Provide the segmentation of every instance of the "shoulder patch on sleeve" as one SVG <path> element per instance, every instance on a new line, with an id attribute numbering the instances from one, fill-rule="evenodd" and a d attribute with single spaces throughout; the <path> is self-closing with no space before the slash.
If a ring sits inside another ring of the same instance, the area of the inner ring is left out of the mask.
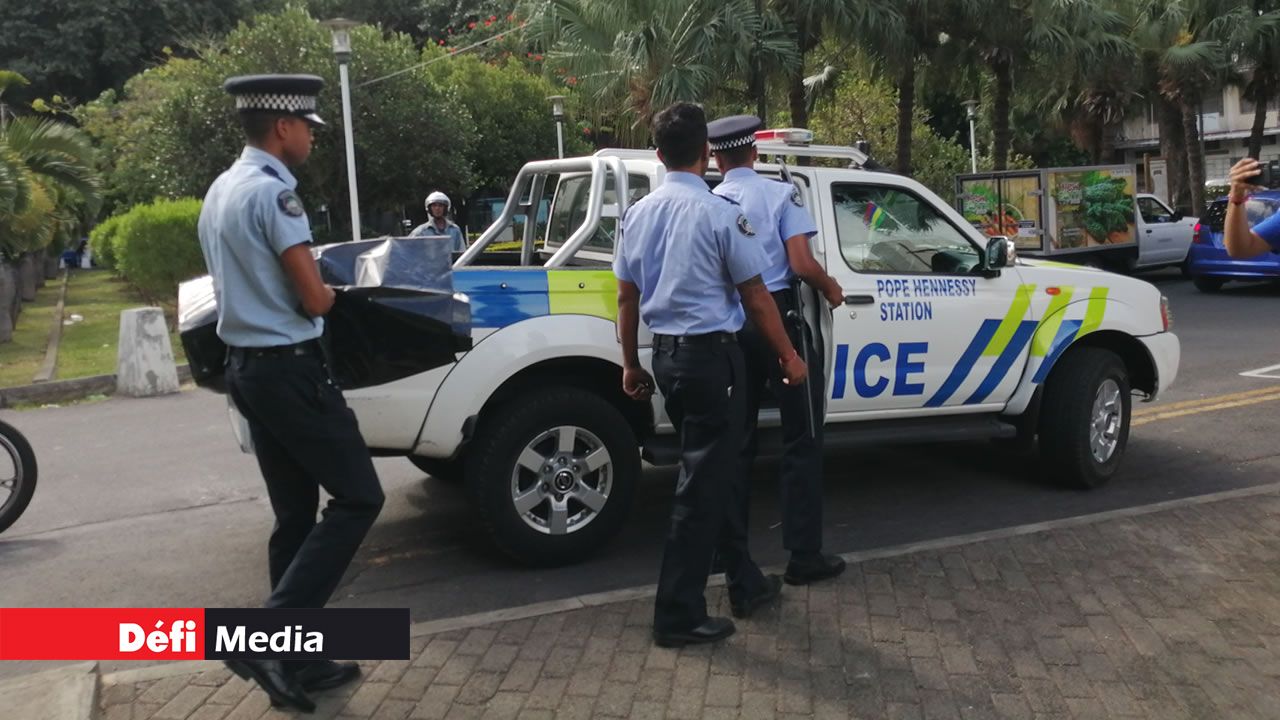
<path id="1" fill-rule="evenodd" d="M 304 213 L 304 208 L 301 199 L 295 191 L 286 189 L 280 192 L 277 197 L 277 204 L 281 211 L 292 217 L 301 217 Z"/>
<path id="2" fill-rule="evenodd" d="M 792 186 L 792 190 L 790 196 L 791 201 L 795 206 L 803 208 L 804 204 L 803 196 L 799 188 Z"/>
<path id="3" fill-rule="evenodd" d="M 754 229 L 744 215 L 739 215 L 737 219 L 737 227 L 741 233 L 747 236 L 753 236 L 756 234 Z"/>

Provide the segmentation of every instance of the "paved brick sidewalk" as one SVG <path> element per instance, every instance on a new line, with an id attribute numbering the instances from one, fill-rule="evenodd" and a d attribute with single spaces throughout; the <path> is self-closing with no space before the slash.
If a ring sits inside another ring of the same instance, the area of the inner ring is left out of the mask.
<path id="1" fill-rule="evenodd" d="M 727 718 L 1104 718 L 1280 718 L 1280 495 L 1264 494 L 856 563 L 838 582 L 809 588 L 786 588 L 780 605 L 738 625 L 738 634 L 719 646 L 666 651 L 650 645 L 651 602 L 632 601 L 415 638 L 412 661 L 369 663 L 360 687 L 318 696 L 320 718 Z M 104 720 L 253 720 L 296 716 L 270 710 L 265 694 L 220 670 L 141 683 L 106 685 L 101 696 Z M 722 589 L 711 596 L 727 612 Z"/>

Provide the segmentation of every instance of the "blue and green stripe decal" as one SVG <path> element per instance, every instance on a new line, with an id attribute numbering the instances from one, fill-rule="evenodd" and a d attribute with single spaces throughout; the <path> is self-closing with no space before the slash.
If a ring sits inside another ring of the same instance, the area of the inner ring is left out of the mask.
<path id="1" fill-rule="evenodd" d="M 1092 288 L 1087 302 L 1084 319 L 1080 320 L 1065 320 L 1063 311 L 1073 295 L 1074 288 L 1062 287 L 1060 293 L 1051 303 L 1033 342 L 1032 357 L 1044 357 L 1031 381 L 1036 384 L 1043 383 L 1059 358 L 1073 341 L 1095 331 L 1101 326 L 1105 313 L 1109 289 L 1104 287 Z"/>
<path id="2" fill-rule="evenodd" d="M 544 270 L 540 269 L 498 269 L 477 268 L 458 270 L 453 277 L 455 291 L 467 294 L 471 302 L 472 327 L 496 330 L 530 318 L 552 315 L 587 315 L 615 321 L 617 317 L 617 283 L 612 271 L 589 269 Z"/>
<path id="3" fill-rule="evenodd" d="M 1095 331 L 1101 326 L 1105 314 L 1108 288 L 1091 288 L 1083 320 L 1064 320 L 1066 307 L 1071 304 L 1075 291 L 1073 287 L 1059 286 L 1040 322 L 1026 319 L 1035 285 L 1020 285 L 1013 302 L 1002 320 L 985 320 L 943 384 L 925 403 L 924 407 L 941 407 L 951 399 L 969 377 L 977 363 L 984 358 L 995 358 L 985 377 L 963 404 L 979 404 L 985 401 L 1005 379 L 1017 360 L 1030 342 L 1030 357 L 1043 358 L 1033 377 L 1033 383 L 1042 383 L 1068 346 L 1078 338 Z"/>
<path id="4" fill-rule="evenodd" d="M 1025 284 L 1018 287 L 1014 299 L 1003 320 L 987 320 L 983 322 L 974 338 L 937 392 L 925 403 L 924 407 L 940 407 L 948 401 L 966 380 L 976 364 L 982 357 L 995 357 L 996 361 L 977 390 L 964 403 L 973 404 L 982 402 L 1001 382 L 1031 337 L 1037 323 L 1025 319 L 1035 285 Z"/>

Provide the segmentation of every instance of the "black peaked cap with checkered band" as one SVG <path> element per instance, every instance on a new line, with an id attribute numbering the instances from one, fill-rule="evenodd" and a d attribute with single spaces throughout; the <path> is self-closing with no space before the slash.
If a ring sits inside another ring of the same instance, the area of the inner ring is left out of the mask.
<path id="1" fill-rule="evenodd" d="M 224 83 L 224 89 L 235 98 L 237 108 L 240 113 L 264 112 L 279 113 L 297 116 L 315 125 L 325 125 L 324 121 L 316 114 L 317 97 L 325 82 L 320 76 L 274 74 L 230 77 Z"/>
<path id="2" fill-rule="evenodd" d="M 714 153 L 752 145 L 755 143 L 755 133 L 763 128 L 763 123 L 760 118 L 753 115 L 737 115 L 717 119 L 709 123 L 707 127 L 710 148 Z"/>

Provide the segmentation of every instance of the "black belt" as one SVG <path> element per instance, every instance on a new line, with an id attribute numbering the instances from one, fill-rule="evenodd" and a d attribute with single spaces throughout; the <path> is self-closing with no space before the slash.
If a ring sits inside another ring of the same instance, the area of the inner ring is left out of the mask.
<path id="1" fill-rule="evenodd" d="M 230 347 L 229 350 L 232 355 L 239 355 L 249 357 L 312 357 L 323 358 L 322 350 L 318 341 L 314 340 L 304 341 L 304 342 L 287 345 L 262 347 Z"/>
<path id="2" fill-rule="evenodd" d="M 705 334 L 678 336 L 654 334 L 654 347 L 661 349 L 667 349 L 685 346 L 710 346 L 720 344 L 731 344 L 737 342 L 737 337 L 735 333 L 723 332 L 715 332 Z"/>

